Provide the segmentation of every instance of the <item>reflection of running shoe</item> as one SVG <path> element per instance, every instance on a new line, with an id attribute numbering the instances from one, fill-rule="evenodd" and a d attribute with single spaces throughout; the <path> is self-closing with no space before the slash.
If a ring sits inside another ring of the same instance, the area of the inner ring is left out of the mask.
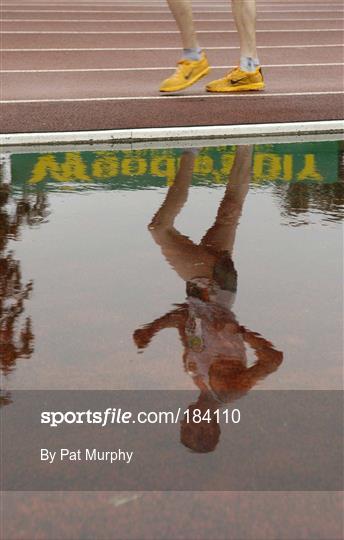
<path id="1" fill-rule="evenodd" d="M 202 52 L 201 60 L 194 61 L 183 59 L 178 62 L 176 71 L 172 76 L 163 81 L 160 87 L 160 92 L 174 92 L 182 90 L 192 85 L 207 74 L 210 70 L 209 64 L 206 56 L 204 52 Z"/>
<path id="2" fill-rule="evenodd" d="M 246 72 L 237 67 L 227 74 L 224 78 L 210 82 L 206 87 L 207 91 L 212 92 L 237 92 L 255 90 L 261 90 L 265 88 L 264 80 L 261 68 L 257 67 L 256 71 L 252 72 Z"/>

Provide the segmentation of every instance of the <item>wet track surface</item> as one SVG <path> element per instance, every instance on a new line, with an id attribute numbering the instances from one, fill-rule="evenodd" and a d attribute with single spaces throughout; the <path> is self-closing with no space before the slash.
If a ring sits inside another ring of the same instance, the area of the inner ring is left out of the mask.
<path id="1" fill-rule="evenodd" d="M 181 94 L 161 96 L 158 91 L 159 84 L 173 69 L 180 55 L 179 35 L 165 2 L 158 0 L 147 2 L 126 0 L 113 2 L 56 2 L 48 5 L 42 2 L 8 1 L 2 5 L 2 44 L 1 69 L 2 87 L 1 106 L 2 132 L 69 131 L 150 127 L 261 123 L 341 119 L 343 106 L 343 5 L 333 0 L 329 3 L 307 0 L 287 4 L 271 0 L 258 2 L 258 46 L 267 84 L 265 92 L 231 95 L 212 95 L 205 92 L 203 83 L 219 77 L 238 61 L 238 41 L 228 2 L 209 3 L 202 0 L 194 1 L 194 15 L 201 45 L 206 49 L 213 70 L 209 76 Z"/>
<path id="2" fill-rule="evenodd" d="M 199 278 L 212 282 L 209 292 L 230 305 L 231 326 L 245 327 L 248 340 L 259 335 L 269 353 L 253 386 L 261 390 L 341 389 L 342 379 L 342 304 L 338 286 L 342 279 L 343 149 L 339 141 L 177 149 L 169 148 L 116 150 L 106 147 L 13 151 L 6 155 L 7 166 L 2 169 L 0 220 L 1 337 L 2 395 L 10 408 L 11 394 L 18 389 L 195 389 L 195 364 L 200 362 L 199 340 L 206 338 L 196 333 L 197 325 L 185 326 L 180 309 L 189 310 Z M 110 539 L 233 539 L 276 540 L 341 538 L 340 495 L 333 493 L 14 493 L 4 496 L 4 537 L 8 540 Z M 210 368 L 220 347 L 238 347 L 237 338 L 224 334 L 222 326 L 215 323 L 206 331 L 217 338 L 208 345 Z M 259 362 L 246 342 L 248 368 Z"/>

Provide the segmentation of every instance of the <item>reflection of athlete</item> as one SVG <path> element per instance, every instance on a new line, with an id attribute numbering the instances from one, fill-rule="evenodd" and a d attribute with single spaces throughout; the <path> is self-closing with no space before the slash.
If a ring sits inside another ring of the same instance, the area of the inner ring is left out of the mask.
<path id="1" fill-rule="evenodd" d="M 233 304 L 237 287 L 237 274 L 231 258 L 237 225 L 248 189 L 252 157 L 252 148 L 239 146 L 224 197 L 220 205 L 215 222 L 198 246 L 175 229 L 174 221 L 187 199 L 195 158 L 193 152 L 185 152 L 182 157 L 180 167 L 174 183 L 170 188 L 164 202 L 150 224 L 151 233 L 168 262 L 186 283 L 187 301 L 165 315 L 135 332 L 134 339 L 139 348 L 144 349 L 156 333 L 165 328 L 177 328 L 184 347 L 183 357 L 185 369 L 200 390 L 198 402 L 191 405 L 190 409 L 213 410 L 244 395 L 260 380 L 277 369 L 282 360 L 282 354 L 274 349 L 272 344 L 259 335 L 239 325 L 231 308 Z M 219 426 L 214 422 L 189 423 L 183 422 L 181 428 L 181 440 L 186 446 L 201 452 L 214 450 L 219 438 Z M 246 345 L 252 348 L 258 361 L 252 366 L 247 368 Z"/>
<path id="2" fill-rule="evenodd" d="M 232 0 L 232 7 L 234 18 L 240 41 L 240 66 L 231 71 L 223 78 L 209 83 L 205 88 L 211 92 L 226 92 L 256 90 L 262 90 L 265 86 L 256 48 L 256 0 Z M 194 28 L 191 0 L 167 0 L 171 12 L 180 31 L 183 45 L 183 58 L 179 61 L 175 73 L 161 83 L 160 92 L 173 92 L 185 89 L 193 84 L 206 75 L 211 71 L 204 51 L 200 48 Z"/>

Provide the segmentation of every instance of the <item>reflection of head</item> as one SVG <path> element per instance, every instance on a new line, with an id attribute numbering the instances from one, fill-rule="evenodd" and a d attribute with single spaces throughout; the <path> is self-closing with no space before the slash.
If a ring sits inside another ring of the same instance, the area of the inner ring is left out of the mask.
<path id="1" fill-rule="evenodd" d="M 182 444 L 188 448 L 198 453 L 206 453 L 214 451 L 218 443 L 220 435 L 220 428 L 212 414 L 212 407 L 214 403 L 209 398 L 209 396 L 204 400 L 204 394 L 201 394 L 197 402 L 190 405 L 188 409 L 189 413 L 189 423 L 185 418 L 181 423 L 180 439 Z M 207 420 L 197 421 L 201 416 L 201 418 L 206 414 L 208 410 L 210 410 L 211 420 L 208 422 Z"/>

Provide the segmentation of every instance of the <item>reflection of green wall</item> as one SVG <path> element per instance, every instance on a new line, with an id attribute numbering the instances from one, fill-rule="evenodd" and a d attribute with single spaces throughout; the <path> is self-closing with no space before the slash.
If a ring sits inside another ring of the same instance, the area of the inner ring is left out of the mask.
<path id="1" fill-rule="evenodd" d="M 94 185 L 115 189 L 138 189 L 162 186 L 172 182 L 177 171 L 182 149 L 161 149 L 157 150 L 61 152 L 40 154 L 12 154 L 11 159 L 12 184 L 17 187 L 25 185 L 38 185 L 54 189 L 59 186 L 64 189 L 72 182 L 74 190 L 78 185 L 83 188 Z M 269 182 L 299 182 L 310 181 L 332 183 L 338 181 L 339 141 L 332 142 L 255 145 L 254 150 L 252 181 L 256 183 Z M 235 146 L 202 148 L 196 158 L 194 173 L 194 184 L 207 184 L 211 185 L 222 184 L 226 182 L 234 160 L 236 148 Z"/>

